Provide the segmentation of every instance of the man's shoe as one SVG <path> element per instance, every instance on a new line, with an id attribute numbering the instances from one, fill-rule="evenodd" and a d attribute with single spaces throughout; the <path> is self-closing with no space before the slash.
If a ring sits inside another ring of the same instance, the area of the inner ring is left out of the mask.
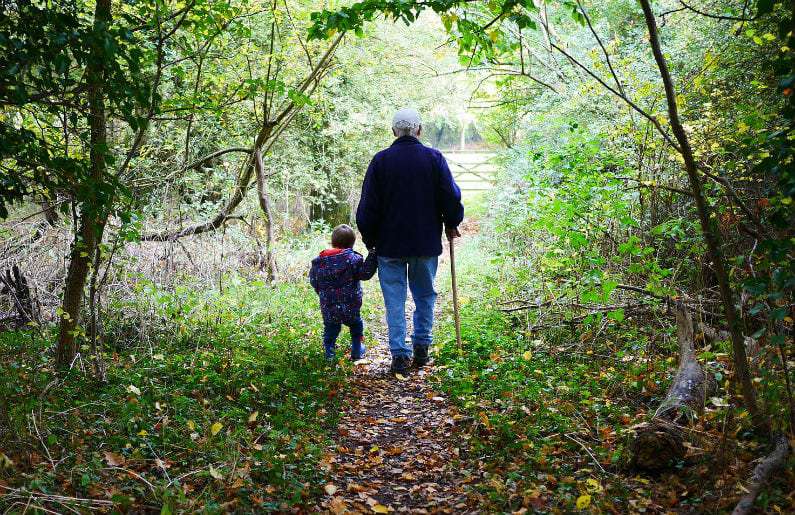
<path id="1" fill-rule="evenodd" d="M 414 344 L 414 354 L 413 363 L 416 368 L 421 368 L 426 365 L 430 362 L 429 353 L 429 345 Z"/>
<path id="2" fill-rule="evenodd" d="M 393 374 L 407 376 L 410 371 L 410 366 L 411 362 L 409 356 L 395 356 L 392 358 L 392 362 L 390 370 Z"/>

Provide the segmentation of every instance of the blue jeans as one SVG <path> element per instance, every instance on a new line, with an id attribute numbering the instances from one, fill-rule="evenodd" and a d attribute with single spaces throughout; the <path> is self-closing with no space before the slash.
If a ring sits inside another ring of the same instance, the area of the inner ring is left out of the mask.
<path id="1" fill-rule="evenodd" d="M 402 356 L 412 357 L 412 348 L 406 344 L 406 330 L 405 305 L 407 298 L 407 286 L 410 290 L 416 307 L 413 318 L 414 331 L 411 342 L 415 345 L 428 345 L 432 344 L 433 312 L 437 294 L 434 288 L 434 280 L 438 264 L 438 256 L 425 257 L 393 258 L 378 256 L 378 273 L 385 304 L 390 350 L 393 357 Z"/>
<path id="2" fill-rule="evenodd" d="M 335 358 L 336 341 L 343 324 L 331 322 L 324 322 L 323 344 L 326 358 L 331 359 Z M 362 348 L 364 324 L 361 318 L 357 318 L 345 324 L 350 328 L 351 342 L 351 352 L 354 359 L 360 358 L 362 354 Z"/>

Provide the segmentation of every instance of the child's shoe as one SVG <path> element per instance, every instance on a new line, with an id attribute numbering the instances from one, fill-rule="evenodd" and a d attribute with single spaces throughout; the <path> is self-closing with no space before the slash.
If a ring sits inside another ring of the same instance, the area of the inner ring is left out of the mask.
<path id="1" fill-rule="evenodd" d="M 364 338 L 363 337 L 357 342 L 352 342 L 351 358 L 354 362 L 362 359 L 365 357 L 366 349 L 365 345 L 363 343 Z"/>
<path id="2" fill-rule="evenodd" d="M 324 346 L 325 359 L 328 361 L 332 362 L 336 360 L 336 357 L 335 346 Z"/>

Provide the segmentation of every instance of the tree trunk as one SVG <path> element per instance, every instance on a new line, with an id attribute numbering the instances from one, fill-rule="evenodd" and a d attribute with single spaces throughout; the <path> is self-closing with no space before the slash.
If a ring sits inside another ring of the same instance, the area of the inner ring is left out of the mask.
<path id="1" fill-rule="evenodd" d="M 86 71 L 87 83 L 87 94 L 89 109 L 91 182 L 87 198 L 83 199 L 80 209 L 79 225 L 72 245 L 61 310 L 60 328 L 56 352 L 56 364 L 62 368 L 69 367 L 77 352 L 76 330 L 78 325 L 84 289 L 90 265 L 102 236 L 107 215 L 107 209 L 98 193 L 99 186 L 104 178 L 106 170 L 107 136 L 105 105 L 103 88 L 104 80 L 104 58 L 102 50 L 103 41 L 94 41 Z M 94 21 L 95 36 L 106 32 L 111 19 L 111 0 L 97 0 Z"/>
<path id="2" fill-rule="evenodd" d="M 680 348 L 679 367 L 665 398 L 656 411 L 651 421 L 636 428 L 635 436 L 629 447 L 632 455 L 631 464 L 642 469 L 657 470 L 668 467 L 674 462 L 682 459 L 685 455 L 684 438 L 681 426 L 688 424 L 703 411 L 706 397 L 714 391 L 716 385 L 713 379 L 705 374 L 695 355 L 694 342 L 694 330 L 691 316 L 684 304 L 678 302 L 675 307 L 677 327 L 677 336 Z"/>
<path id="3" fill-rule="evenodd" d="M 267 269 L 268 278 L 273 281 L 276 276 L 276 264 L 272 249 L 273 245 L 273 218 L 270 200 L 267 190 L 267 186 L 262 157 L 260 147 L 254 148 L 254 161 L 256 173 L 258 197 L 260 206 L 266 218 L 266 251 L 265 262 Z"/>
<path id="4" fill-rule="evenodd" d="M 639 0 L 643 10 L 653 54 L 659 69 L 666 96 L 671 129 L 679 145 L 697 209 L 701 227 L 712 261 L 728 326 L 731 336 L 735 377 L 740 386 L 745 406 L 751 416 L 755 426 L 765 432 L 769 432 L 769 423 L 759 407 L 756 398 L 756 392 L 752 382 L 739 319 L 721 248 L 720 236 L 711 222 L 711 210 L 703 194 L 701 179 L 689 140 L 679 118 L 675 91 L 666 61 L 661 50 L 656 22 L 649 0 Z"/>

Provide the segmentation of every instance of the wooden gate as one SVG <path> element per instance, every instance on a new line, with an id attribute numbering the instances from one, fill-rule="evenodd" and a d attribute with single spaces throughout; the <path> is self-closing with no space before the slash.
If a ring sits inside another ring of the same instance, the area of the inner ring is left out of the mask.
<path id="1" fill-rule="evenodd" d="M 461 189 L 464 196 L 470 196 L 481 192 L 490 190 L 494 185 L 497 166 L 494 161 L 497 154 L 491 151 L 473 150 L 449 150 L 443 152 L 454 178 Z"/>

